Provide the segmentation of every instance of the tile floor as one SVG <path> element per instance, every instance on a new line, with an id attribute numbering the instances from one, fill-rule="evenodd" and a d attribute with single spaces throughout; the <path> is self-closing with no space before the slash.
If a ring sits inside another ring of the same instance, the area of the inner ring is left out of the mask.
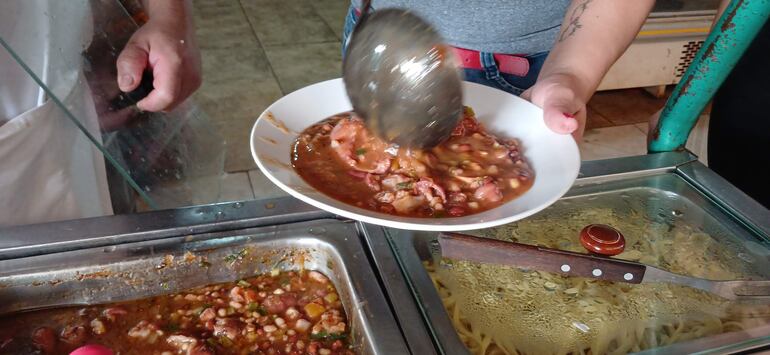
<path id="1" fill-rule="evenodd" d="M 248 135 L 255 119 L 266 107 L 282 96 L 309 84 L 341 76 L 341 32 L 348 0 L 241 0 L 194 0 L 194 9 L 197 31 L 203 59 L 203 85 L 194 97 L 198 103 L 209 115 L 222 136 L 229 144 L 224 168 L 228 172 L 246 172 L 256 168 L 248 149 Z"/>
<path id="2" fill-rule="evenodd" d="M 340 50 L 343 22 L 350 0 L 194 0 L 196 26 L 203 59 L 204 83 L 195 98 L 200 106 L 206 111 L 228 145 L 225 165 L 226 175 L 223 182 L 220 200 L 226 201 L 284 196 L 283 192 L 269 182 L 253 163 L 248 147 L 248 135 L 255 119 L 268 105 L 282 96 L 307 85 L 341 76 L 341 55 Z M 646 154 L 647 119 L 665 105 L 665 98 L 658 100 L 640 88 L 597 93 L 589 103 L 587 128 L 580 150 L 583 161 Z M 704 159 L 706 118 L 694 130 L 688 147 Z"/>

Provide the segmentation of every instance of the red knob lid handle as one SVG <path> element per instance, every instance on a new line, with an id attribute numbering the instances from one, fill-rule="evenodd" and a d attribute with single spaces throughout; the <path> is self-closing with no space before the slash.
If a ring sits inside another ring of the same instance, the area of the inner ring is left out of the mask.
<path id="1" fill-rule="evenodd" d="M 625 245 L 625 239 L 621 232 L 611 226 L 599 224 L 592 224 L 585 227 L 580 233 L 580 242 L 587 250 L 593 253 L 610 256 L 619 254 L 623 252 Z"/>

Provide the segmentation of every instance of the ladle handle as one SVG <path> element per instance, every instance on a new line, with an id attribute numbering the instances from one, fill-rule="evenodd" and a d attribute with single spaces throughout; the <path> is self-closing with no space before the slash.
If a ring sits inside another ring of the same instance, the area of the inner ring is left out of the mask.
<path id="1" fill-rule="evenodd" d="M 647 267 L 642 264 L 621 260 L 523 244 L 473 236 L 457 233 L 444 232 L 439 234 L 438 239 L 442 257 L 457 260 L 464 260 L 476 262 L 508 265 L 526 269 L 545 271 L 568 276 L 576 276 L 592 278 L 610 281 L 637 284 L 641 283 Z"/>

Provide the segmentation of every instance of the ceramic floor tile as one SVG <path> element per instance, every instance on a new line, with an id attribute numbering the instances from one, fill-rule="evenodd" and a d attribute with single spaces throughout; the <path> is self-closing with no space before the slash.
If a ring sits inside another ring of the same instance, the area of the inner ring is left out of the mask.
<path id="1" fill-rule="evenodd" d="M 201 49 L 203 73 L 203 83 L 211 82 L 215 82 L 220 84 L 239 79 L 248 78 L 254 80 L 261 80 L 274 79 L 274 75 L 266 54 L 258 45 L 251 46 L 224 48 Z"/>
<path id="2" fill-rule="evenodd" d="M 151 198 L 159 209 L 170 209 L 205 203 L 204 199 L 197 198 L 193 195 L 188 181 L 181 182 L 175 181 L 160 183 L 153 189 Z M 139 212 L 144 212 L 153 210 L 141 198 L 137 198 L 135 202 Z M 207 201 L 210 203 L 215 201 Z"/>
<path id="3" fill-rule="evenodd" d="M 642 132 L 642 133 L 647 134 L 649 130 L 649 123 L 638 123 L 633 125 Z"/>
<path id="4" fill-rule="evenodd" d="M 235 47 L 228 49 L 209 49 L 203 51 L 203 85 L 195 95 L 195 99 L 211 119 L 212 123 L 219 131 L 220 136 L 226 141 L 227 149 L 225 164 L 225 172 L 245 171 L 256 168 L 249 150 L 249 132 L 256 119 L 266 107 L 282 96 L 280 88 L 271 71 L 268 63 L 260 48 Z"/>
<path id="5" fill-rule="evenodd" d="M 613 126 L 613 124 L 603 116 L 591 108 L 591 107 L 587 107 L 586 129 L 590 129 L 606 127 Z"/>
<path id="6" fill-rule="evenodd" d="M 348 10 L 351 3 L 350 0 L 318 0 L 312 1 L 312 5 L 318 14 L 338 37 L 341 41 L 345 19 Z"/>
<path id="7" fill-rule="evenodd" d="M 249 177 L 254 194 L 255 199 L 263 199 L 281 197 L 290 196 L 274 184 L 258 169 L 253 169 L 248 172 Z"/>
<path id="8" fill-rule="evenodd" d="M 340 42 L 330 43 L 300 44 L 281 46 L 267 46 L 265 49 L 267 56 L 284 93 L 287 94 L 308 85 L 341 76 L 341 61 Z"/>
<path id="9" fill-rule="evenodd" d="M 616 126 L 645 122 L 649 119 L 649 117 L 663 107 L 666 100 L 665 98 L 657 99 L 647 93 L 642 89 L 627 89 L 625 90 L 616 90 L 597 92 L 591 99 L 588 104 L 589 107 L 599 113 Z"/>
<path id="10" fill-rule="evenodd" d="M 248 172 L 240 172 L 238 173 L 225 174 L 222 180 L 221 187 L 220 202 L 250 200 L 254 198 L 254 194 L 252 190 Z"/>
<path id="11" fill-rule="evenodd" d="M 252 27 L 262 45 L 310 43 L 338 41 L 339 39 L 311 4 L 311 0 L 240 0 Z"/>
<path id="12" fill-rule="evenodd" d="M 699 157 L 699 161 L 707 165 L 708 159 L 708 152 L 707 148 L 708 144 L 708 129 L 710 117 L 709 115 L 701 115 L 698 121 L 688 137 L 688 141 L 685 147 Z"/>
<path id="13" fill-rule="evenodd" d="M 199 46 L 203 49 L 210 48 L 229 48 L 237 46 L 258 46 L 255 36 L 238 0 L 194 0 L 193 12 L 196 26 L 196 34 Z"/>
<path id="14" fill-rule="evenodd" d="M 226 175 L 216 175 L 183 178 L 180 180 L 172 180 L 160 183 L 153 188 L 150 192 L 150 196 L 160 209 L 172 209 L 186 206 L 208 204 L 220 202 L 222 198 L 224 179 Z M 142 207 L 141 211 L 145 211 L 150 210 L 148 206 L 138 200 L 137 206 Z"/>
<path id="15" fill-rule="evenodd" d="M 248 172 L 243 172 L 235 173 L 226 173 L 220 176 L 212 176 L 186 179 L 179 181 L 171 181 L 158 186 L 153 193 L 153 198 L 163 209 L 176 208 L 193 205 L 198 205 L 234 201 L 253 200 L 254 196 Z"/>
<path id="16" fill-rule="evenodd" d="M 646 137 L 638 128 L 633 125 L 626 125 L 622 126 L 609 127 L 587 130 L 584 135 L 583 142 L 579 145 L 582 161 L 595 160 L 646 154 Z"/>

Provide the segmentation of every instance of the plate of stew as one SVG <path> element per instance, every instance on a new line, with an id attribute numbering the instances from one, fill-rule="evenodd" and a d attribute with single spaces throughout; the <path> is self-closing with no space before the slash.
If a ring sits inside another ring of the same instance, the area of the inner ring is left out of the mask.
<path id="1" fill-rule="evenodd" d="M 269 180 L 291 195 L 318 208 L 349 218 L 369 223 L 402 229 L 438 231 L 458 231 L 492 227 L 525 218 L 547 207 L 566 193 L 578 175 L 580 160 L 577 144 L 571 136 L 554 133 L 545 126 L 541 109 L 525 100 L 497 89 L 463 81 L 464 112 L 462 118 L 448 139 L 434 148 L 421 150 L 402 147 L 383 141 L 367 130 L 362 120 L 353 111 L 341 79 L 334 79 L 306 87 L 279 99 L 262 113 L 251 131 L 251 150 L 256 163 Z"/>

